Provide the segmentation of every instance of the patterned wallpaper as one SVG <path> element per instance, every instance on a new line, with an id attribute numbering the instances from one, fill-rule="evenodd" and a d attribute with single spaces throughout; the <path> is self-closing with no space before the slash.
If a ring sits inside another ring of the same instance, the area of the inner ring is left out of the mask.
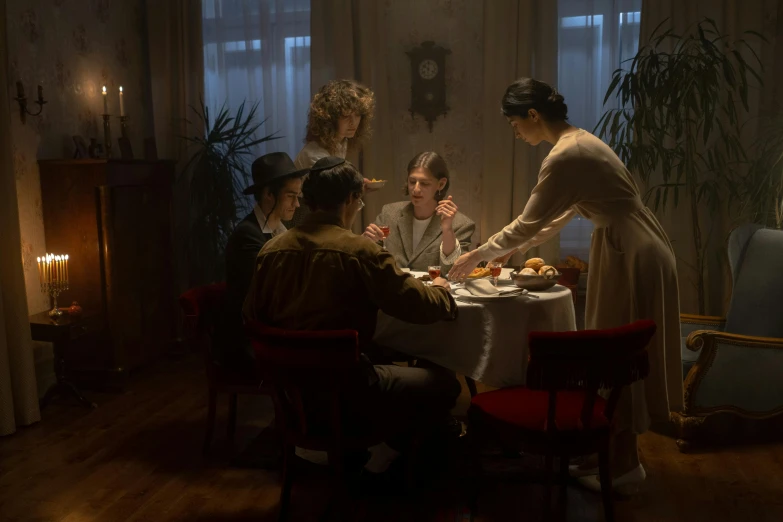
<path id="1" fill-rule="evenodd" d="M 404 199 L 401 190 L 405 181 L 407 164 L 417 152 L 432 150 L 444 156 L 451 173 L 451 194 L 462 212 L 477 221 L 481 218 L 482 120 L 483 22 L 483 3 L 472 0 L 436 0 L 425 2 L 414 0 L 386 0 L 384 6 L 388 28 L 388 72 L 391 84 L 395 172 L 394 184 L 400 188 L 398 201 Z M 446 79 L 447 101 L 450 111 L 445 117 L 437 117 L 431 134 L 422 115 L 411 116 L 409 111 L 411 66 L 406 51 L 429 39 L 453 52 L 446 57 Z M 479 238 L 477 233 L 472 240 L 477 243 Z"/>
<path id="2" fill-rule="evenodd" d="M 7 77 L 9 93 L 16 96 L 16 81 L 23 81 L 29 109 L 34 112 L 38 107 L 30 102 L 37 97 L 37 84 L 42 85 L 47 103 L 40 117 L 28 117 L 25 125 L 19 120 L 17 104 L 11 100 L 13 161 L 18 191 L 23 260 L 29 312 L 36 313 L 48 309 L 48 299 L 39 291 L 36 258 L 46 252 L 39 176 L 37 159 L 72 157 L 74 149 L 72 135 L 81 135 L 88 144 L 91 137 L 103 143 L 101 115 L 103 111 L 101 88 L 105 84 L 109 93 L 109 112 L 119 116 L 118 87 L 123 85 L 125 110 L 129 118 L 129 137 L 136 156 L 142 150 L 143 138 L 152 135 L 152 125 L 146 45 L 144 0 L 7 0 L 8 73 Z M 35 342 L 39 391 L 43 391 L 53 380 L 50 345 Z M 112 120 L 113 151 L 118 151 L 119 119 Z"/>
<path id="3" fill-rule="evenodd" d="M 132 146 L 137 156 L 142 149 L 143 138 L 152 134 L 145 42 L 144 0 L 7 0 L 8 47 L 8 89 L 15 97 L 17 80 L 23 81 L 30 110 L 38 109 L 31 101 L 36 98 L 37 85 L 42 84 L 47 102 L 40 117 L 28 117 L 26 124 L 22 125 L 13 100 L 12 111 L 13 158 L 18 191 L 23 258 L 30 314 L 48 308 L 47 298 L 38 290 L 36 258 L 46 252 L 37 159 L 71 157 L 74 150 L 72 135 L 81 135 L 88 144 L 91 137 L 103 143 L 101 115 L 103 111 L 101 87 L 105 84 L 109 93 L 109 112 L 119 115 L 118 87 L 122 84 Z M 112 120 L 113 151 L 118 151 L 119 119 Z"/>

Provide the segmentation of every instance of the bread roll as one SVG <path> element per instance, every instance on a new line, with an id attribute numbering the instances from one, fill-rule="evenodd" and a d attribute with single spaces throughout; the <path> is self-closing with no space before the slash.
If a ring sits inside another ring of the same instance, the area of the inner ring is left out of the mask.
<path id="1" fill-rule="evenodd" d="M 548 265 L 544 265 L 539 269 L 538 274 L 545 277 L 546 279 L 550 279 L 554 278 L 558 271 L 552 266 Z"/>
<path id="2" fill-rule="evenodd" d="M 525 268 L 530 268 L 538 272 L 541 267 L 545 265 L 545 261 L 541 258 L 530 258 L 525 263 Z"/>
<path id="3" fill-rule="evenodd" d="M 530 268 L 523 268 L 521 272 L 520 271 L 521 275 L 538 275 L 538 274 L 534 269 Z"/>

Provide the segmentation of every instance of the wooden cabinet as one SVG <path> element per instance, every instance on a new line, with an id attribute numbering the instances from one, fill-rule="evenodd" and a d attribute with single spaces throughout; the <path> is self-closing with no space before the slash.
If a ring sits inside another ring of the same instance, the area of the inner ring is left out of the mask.
<path id="1" fill-rule="evenodd" d="M 40 160 L 39 165 L 47 252 L 69 254 L 70 288 L 58 298 L 58 305 L 67 306 L 76 299 L 85 310 L 100 311 L 105 319 L 105 334 L 96 341 L 75 348 L 69 356 L 69 366 L 119 371 L 132 370 L 154 360 L 169 349 L 175 335 L 176 306 L 171 245 L 171 199 L 175 165 L 174 161 L 112 160 Z"/>

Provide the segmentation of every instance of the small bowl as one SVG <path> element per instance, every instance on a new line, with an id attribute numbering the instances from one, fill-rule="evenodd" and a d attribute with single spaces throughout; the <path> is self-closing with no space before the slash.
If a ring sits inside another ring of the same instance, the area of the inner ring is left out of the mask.
<path id="1" fill-rule="evenodd" d="M 561 274 L 557 271 L 551 279 L 540 275 L 529 275 L 521 274 L 517 271 L 513 271 L 510 275 L 511 278 L 518 287 L 531 291 L 542 291 L 547 290 L 556 285 Z"/>

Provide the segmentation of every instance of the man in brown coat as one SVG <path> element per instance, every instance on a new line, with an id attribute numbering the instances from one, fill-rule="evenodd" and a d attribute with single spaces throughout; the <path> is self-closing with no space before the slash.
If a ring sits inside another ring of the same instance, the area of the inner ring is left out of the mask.
<path id="1" fill-rule="evenodd" d="M 391 255 L 369 239 L 351 233 L 351 225 L 363 206 L 363 177 L 351 163 L 336 157 L 327 157 L 316 162 L 303 186 L 304 201 L 312 211 L 302 224 L 268 241 L 257 257 L 257 269 L 244 306 L 245 317 L 279 328 L 295 330 L 324 330 L 349 329 L 358 331 L 362 352 L 371 355 L 364 358 L 366 379 L 361 379 L 356 396 L 361 398 L 362 416 L 383 415 L 384 410 L 405 411 L 418 423 L 437 422 L 447 418 L 460 392 L 460 386 L 453 374 L 438 369 L 372 364 L 371 358 L 376 349 L 372 344 L 378 310 L 410 323 L 426 324 L 457 318 L 457 306 L 444 279 L 436 278 L 431 287 L 400 271 Z M 383 472 L 403 447 L 405 440 L 395 440 L 370 448 L 371 456 L 364 469 L 374 473 Z"/>

